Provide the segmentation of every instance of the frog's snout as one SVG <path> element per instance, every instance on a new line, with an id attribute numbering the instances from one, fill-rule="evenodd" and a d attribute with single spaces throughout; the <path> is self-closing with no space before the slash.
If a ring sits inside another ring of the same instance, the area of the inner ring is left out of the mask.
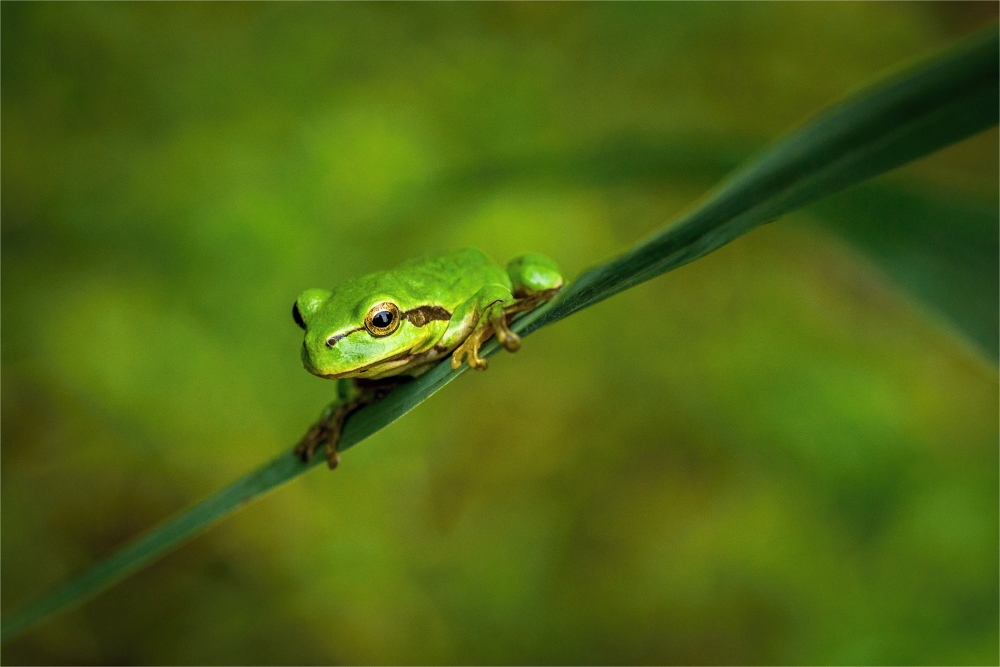
<path id="1" fill-rule="evenodd" d="M 317 353 L 311 347 L 308 343 L 308 341 L 304 341 L 301 350 L 301 358 L 304 368 L 309 372 L 319 377 L 330 379 L 336 379 L 338 370 L 336 361 L 330 358 L 331 350 L 322 350 Z"/>
<path id="2" fill-rule="evenodd" d="M 313 362 L 307 344 L 303 342 L 300 355 L 304 368 L 311 373 L 319 375 Z"/>

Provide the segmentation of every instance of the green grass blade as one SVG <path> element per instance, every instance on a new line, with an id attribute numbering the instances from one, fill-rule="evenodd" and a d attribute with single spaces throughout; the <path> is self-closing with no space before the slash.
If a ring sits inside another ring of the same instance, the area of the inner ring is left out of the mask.
<path id="1" fill-rule="evenodd" d="M 303 463 L 289 450 L 151 530 L 82 574 L 21 609 L 3 621 L 1 641 L 14 637 L 51 614 L 80 602 L 108 587 L 177 546 L 185 542 L 258 497 L 271 491 L 326 460 L 323 456 L 317 456 L 308 464 Z M 371 406 L 355 414 L 345 426 L 339 445 L 340 451 L 344 451 L 397 419 L 463 372 L 467 366 L 454 371 L 444 362 L 414 382 L 394 391 L 376 406 Z M 493 354 L 498 347 L 491 344 L 484 354 Z"/>
<path id="2" fill-rule="evenodd" d="M 788 212 L 978 132 L 997 122 L 1000 47 L 995 31 L 965 42 L 929 62 L 876 86 L 822 114 L 736 174 L 674 224 L 619 257 L 589 271 L 564 289 L 558 300 L 516 322 L 513 328 L 525 336 L 574 312 L 709 253 L 745 233 Z M 255 499 L 322 462 L 322 457 L 307 465 L 297 461 L 288 451 L 142 536 L 106 560 L 8 617 L 2 624 L 2 640 L 9 639 L 42 620 L 102 590 Z M 339 449 L 346 450 L 388 425 L 465 371 L 465 366 L 456 371 L 446 362 L 358 413 L 346 424 Z M 491 342 L 483 354 L 492 355 L 498 346 Z"/>
<path id="3" fill-rule="evenodd" d="M 933 60 L 867 90 L 825 112 L 728 179 L 698 205 L 671 226 L 621 256 L 584 274 L 561 295 L 559 304 L 533 325 L 537 328 L 707 254 L 747 232 L 790 211 L 868 179 L 979 132 L 997 123 L 1000 94 L 997 54 L 1000 47 L 995 29 L 962 43 Z"/>
<path id="4" fill-rule="evenodd" d="M 936 316 L 990 360 L 996 362 L 1000 353 L 1000 288 L 996 278 L 1000 271 L 1000 244 L 996 201 L 964 200 L 890 183 L 871 182 L 824 200 L 812 209 L 818 222 L 858 248 L 899 285 L 916 297 Z"/>

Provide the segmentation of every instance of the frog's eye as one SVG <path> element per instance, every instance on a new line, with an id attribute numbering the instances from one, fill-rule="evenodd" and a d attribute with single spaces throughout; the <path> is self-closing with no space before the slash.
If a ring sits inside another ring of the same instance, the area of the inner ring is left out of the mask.
<path id="1" fill-rule="evenodd" d="M 365 327 L 372 336 L 379 337 L 387 336 L 392 333 L 398 328 L 400 321 L 400 315 L 398 307 L 394 304 L 390 302 L 385 302 L 374 305 L 368 312 L 365 318 Z"/>
<path id="2" fill-rule="evenodd" d="M 292 316 L 295 322 L 298 326 L 304 330 L 306 329 L 306 324 L 303 319 L 299 310 L 297 302 L 293 304 Z"/>

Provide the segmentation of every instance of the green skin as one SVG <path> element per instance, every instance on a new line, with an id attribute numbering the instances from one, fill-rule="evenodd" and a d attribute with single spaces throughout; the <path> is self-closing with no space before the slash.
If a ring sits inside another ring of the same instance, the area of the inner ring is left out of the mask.
<path id="1" fill-rule="evenodd" d="M 305 332 L 301 356 L 305 368 L 313 374 L 338 381 L 338 398 L 329 405 L 295 450 L 297 455 L 307 462 L 320 445 L 324 445 L 329 466 L 334 469 L 340 460 L 335 448 L 343 422 L 354 411 L 384 396 L 392 387 L 431 368 L 439 360 L 451 353 L 453 368 L 458 368 L 466 357 L 470 367 L 483 371 L 488 363 L 477 354 L 492 334 L 511 353 L 520 347 L 520 340 L 507 326 L 515 313 L 529 311 L 553 296 L 564 283 L 555 262 L 540 254 L 521 255 L 503 269 L 478 249 L 469 248 L 445 255 L 428 256 L 409 261 L 392 270 L 370 274 L 345 282 L 334 290 L 308 289 L 297 298 L 292 315 Z"/>

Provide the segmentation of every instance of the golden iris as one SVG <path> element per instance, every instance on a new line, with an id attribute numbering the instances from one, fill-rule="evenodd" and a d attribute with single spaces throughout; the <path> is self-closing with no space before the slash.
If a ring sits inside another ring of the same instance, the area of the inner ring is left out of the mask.
<path id="1" fill-rule="evenodd" d="M 386 336 L 392 333 L 398 328 L 400 321 L 400 313 L 398 308 L 393 302 L 385 302 L 374 305 L 368 312 L 365 318 L 365 326 L 369 333 L 376 337 L 381 337 Z"/>

